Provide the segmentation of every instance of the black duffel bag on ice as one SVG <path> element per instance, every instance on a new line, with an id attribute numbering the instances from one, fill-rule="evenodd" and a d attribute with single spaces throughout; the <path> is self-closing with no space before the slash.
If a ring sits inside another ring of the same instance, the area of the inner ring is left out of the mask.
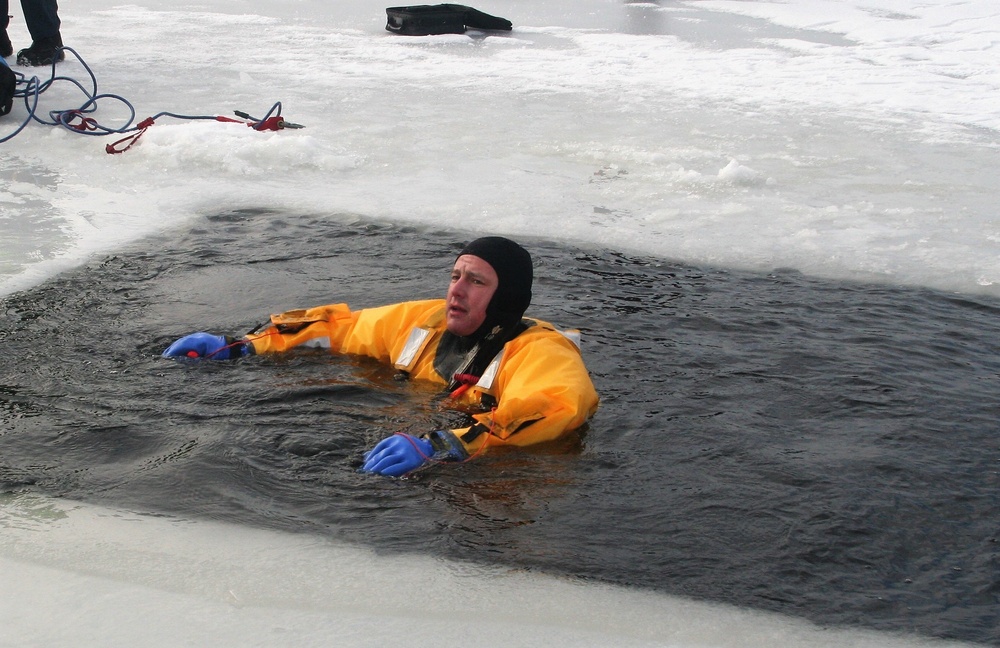
<path id="1" fill-rule="evenodd" d="M 486 30 L 503 30 L 508 31 L 512 29 L 512 23 L 506 19 L 490 15 L 468 6 L 453 4 L 442 4 L 438 5 L 424 5 L 386 8 L 387 18 L 386 30 L 397 34 L 408 35 L 460 34 L 465 32 L 468 28 Z"/>

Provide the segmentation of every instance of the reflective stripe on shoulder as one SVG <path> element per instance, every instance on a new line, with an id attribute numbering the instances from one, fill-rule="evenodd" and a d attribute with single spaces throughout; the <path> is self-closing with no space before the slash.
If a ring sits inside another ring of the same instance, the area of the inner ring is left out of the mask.
<path id="1" fill-rule="evenodd" d="M 577 329 L 570 329 L 566 330 L 561 330 L 559 331 L 563 336 L 569 340 L 579 349 L 581 348 L 582 338 L 581 332 Z"/>
<path id="2" fill-rule="evenodd" d="M 491 390 L 503 358 L 503 349 L 492 359 L 475 386 L 485 391 Z"/>
<path id="3" fill-rule="evenodd" d="M 331 348 L 331 341 L 329 336 L 318 337 L 312 338 L 298 345 L 298 348 L 318 348 L 327 349 Z"/>
<path id="4" fill-rule="evenodd" d="M 503 360 L 504 350 L 501 349 L 484 371 L 478 382 L 476 383 L 476 387 L 484 391 L 490 392 Z M 561 330 L 555 329 L 579 349 L 581 344 L 581 332 L 576 329 Z"/>
<path id="5" fill-rule="evenodd" d="M 397 369 L 405 371 L 411 371 L 415 362 L 431 337 L 432 330 L 424 327 L 413 327 L 407 340 L 399 355 L 394 361 L 393 366 Z"/>

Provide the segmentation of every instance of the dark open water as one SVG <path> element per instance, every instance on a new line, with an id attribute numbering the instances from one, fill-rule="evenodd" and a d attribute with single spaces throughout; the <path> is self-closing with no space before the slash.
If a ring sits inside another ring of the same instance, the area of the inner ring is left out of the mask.
<path id="1" fill-rule="evenodd" d="M 604 403 L 587 431 L 559 447 L 485 458 L 473 464 L 435 467 L 405 481 L 357 474 L 362 451 L 392 431 L 442 426 L 456 415 L 439 409 L 434 388 L 395 381 L 391 370 L 368 361 L 307 352 L 221 363 L 169 361 L 158 356 L 170 340 L 196 329 L 240 334 L 281 309 L 344 300 L 356 307 L 442 295 L 455 252 L 474 234 L 406 228 L 357 219 L 249 211 L 209 217 L 188 232 L 156 238 L 0 302 L 0 490 L 32 491 L 143 511 L 208 518 L 345 539 L 389 551 L 416 551 L 621 584 L 804 617 L 820 623 L 912 632 L 997 645 L 1000 641 L 1000 441 L 1000 302 L 918 289 L 835 283 L 784 271 L 766 275 L 688 267 L 661 260 L 526 240 L 537 261 L 536 299 L 530 313 L 584 331 L 584 352 Z"/>

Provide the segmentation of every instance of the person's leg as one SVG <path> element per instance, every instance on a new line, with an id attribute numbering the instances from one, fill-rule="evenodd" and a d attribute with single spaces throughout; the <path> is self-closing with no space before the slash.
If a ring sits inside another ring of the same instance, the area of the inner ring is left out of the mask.
<path id="1" fill-rule="evenodd" d="M 58 15 L 58 7 L 57 0 L 20 0 L 25 23 L 34 43 L 60 37 L 60 30 L 61 22 Z"/>
<path id="2" fill-rule="evenodd" d="M 9 5 L 8 0 L 0 0 L 0 56 L 5 58 L 11 56 L 13 52 L 12 44 L 6 31 L 9 24 Z"/>
<path id="3" fill-rule="evenodd" d="M 64 61 L 64 54 L 60 48 L 63 46 L 60 31 L 61 22 L 58 16 L 58 9 L 57 0 L 21 0 L 21 5 L 27 27 L 32 39 L 32 45 L 28 48 L 19 51 L 17 55 L 17 64 L 33 66 L 49 65 L 56 61 Z"/>

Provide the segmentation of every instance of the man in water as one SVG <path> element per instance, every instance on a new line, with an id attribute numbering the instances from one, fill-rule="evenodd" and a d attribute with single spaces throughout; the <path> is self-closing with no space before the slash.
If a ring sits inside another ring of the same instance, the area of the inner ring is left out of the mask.
<path id="1" fill-rule="evenodd" d="M 553 440 L 583 425 L 597 410 L 598 397 L 575 342 L 546 322 L 522 317 L 531 300 L 533 269 L 530 254 L 517 243 L 502 237 L 484 237 L 467 244 L 455 261 L 446 298 L 402 303 L 352 312 L 345 303 L 273 315 L 269 324 L 239 340 L 202 332 L 185 336 L 168 347 L 163 356 L 226 359 L 253 354 L 280 352 L 297 347 L 329 348 L 333 352 L 366 355 L 391 364 L 412 378 L 443 382 L 454 405 L 474 412 L 470 427 L 433 431 L 419 437 L 400 433 L 380 441 L 365 457 L 363 471 L 398 477 L 435 460 L 465 461 L 495 447 L 525 446 Z"/>

